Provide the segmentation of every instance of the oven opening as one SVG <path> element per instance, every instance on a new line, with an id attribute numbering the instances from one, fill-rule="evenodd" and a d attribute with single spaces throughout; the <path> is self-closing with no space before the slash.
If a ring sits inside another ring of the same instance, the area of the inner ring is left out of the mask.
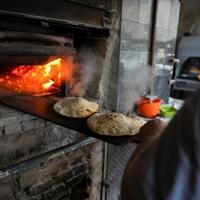
<path id="1" fill-rule="evenodd" d="M 48 21 L 49 22 L 43 23 L 40 21 L 32 19 L 16 18 L 15 20 L 11 17 L 6 16 L 2 21 L 3 21 L 0 25 L 1 30 L 0 33 L 0 86 L 23 94 L 34 95 L 39 96 L 53 94 L 53 96 L 84 96 L 90 98 L 99 98 L 99 89 L 103 71 L 103 64 L 107 47 L 107 42 L 106 42 L 109 32 L 107 28 L 101 28 L 76 26 Z"/>
<path id="2" fill-rule="evenodd" d="M 69 83 L 72 78 L 74 70 L 74 65 L 72 57 L 59 57 L 57 58 L 50 58 L 46 61 L 39 64 L 27 64 L 15 65 L 5 66 L 1 67 L 0 74 L 0 87 L 2 87 L 13 90 L 17 92 L 22 93 L 33 95 L 40 95 L 55 94 L 62 95 L 65 86 L 68 81 Z"/>
<path id="3" fill-rule="evenodd" d="M 0 33 L 0 87 L 12 90 L 20 93 L 32 95 L 44 95 L 55 94 L 60 96 L 64 96 L 66 88 L 66 84 L 71 81 L 75 70 L 75 64 L 74 60 L 75 56 L 75 51 L 73 47 L 73 41 L 72 37 L 68 37 L 34 33 L 27 32 L 5 31 Z"/>
<path id="4" fill-rule="evenodd" d="M 200 81 L 200 58 L 196 57 L 191 57 L 187 59 L 183 64 L 182 70 L 180 76 L 182 78 L 190 79 L 192 80 L 196 80 Z"/>

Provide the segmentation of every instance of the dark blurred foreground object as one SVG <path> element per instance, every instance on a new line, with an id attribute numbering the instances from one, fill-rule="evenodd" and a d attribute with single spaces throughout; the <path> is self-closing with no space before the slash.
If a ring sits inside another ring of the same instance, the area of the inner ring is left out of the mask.
<path id="1" fill-rule="evenodd" d="M 191 96 L 166 128 L 162 134 L 155 132 L 155 137 L 151 134 L 148 136 L 144 130 L 140 130 L 145 132 L 145 136 L 142 140 L 141 144 L 137 147 L 128 164 L 125 171 L 122 186 L 122 200 L 131 200 L 136 199 L 143 200 L 147 200 L 151 199 L 156 200 L 196 200 L 200 199 L 200 175 L 199 171 L 200 161 L 200 105 L 200 90 L 199 90 Z M 147 131 L 153 129 L 152 127 L 148 127 Z M 146 124 L 145 129 L 149 125 Z"/>
<path id="2" fill-rule="evenodd" d="M 157 138 L 163 131 L 165 127 L 164 123 L 160 120 L 158 119 L 154 119 L 156 120 L 151 120 L 147 122 L 144 126 L 141 127 L 139 134 L 141 141 L 142 143 L 144 140 L 148 140 L 150 138 Z"/>

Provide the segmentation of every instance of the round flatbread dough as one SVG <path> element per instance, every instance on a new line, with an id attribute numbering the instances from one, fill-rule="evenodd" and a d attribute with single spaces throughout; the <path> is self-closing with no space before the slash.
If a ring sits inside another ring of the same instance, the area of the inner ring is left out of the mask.
<path id="1" fill-rule="evenodd" d="M 90 129 L 94 132 L 103 135 L 117 136 L 130 135 L 134 135 L 138 133 L 141 127 L 145 124 L 145 120 L 139 117 L 129 117 L 124 115 L 120 113 L 114 113 L 110 112 L 108 113 L 96 113 L 87 119 L 87 124 Z"/>
<path id="2" fill-rule="evenodd" d="M 97 111 L 99 106 L 98 105 L 97 103 L 89 101 L 81 97 L 65 97 L 57 102 L 53 105 L 53 109 L 58 113 L 64 116 L 75 118 L 83 118 L 88 117 Z"/>

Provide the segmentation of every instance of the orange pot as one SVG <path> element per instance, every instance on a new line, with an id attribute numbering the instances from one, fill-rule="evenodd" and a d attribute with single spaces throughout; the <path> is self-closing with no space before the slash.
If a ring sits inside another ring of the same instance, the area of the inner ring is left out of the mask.
<path id="1" fill-rule="evenodd" d="M 152 100 L 147 99 L 149 98 L 144 98 L 140 100 L 137 105 L 137 110 L 138 114 L 144 117 L 151 118 L 156 117 L 154 116 L 158 115 L 161 103 L 161 99 L 157 98 L 156 98 Z"/>

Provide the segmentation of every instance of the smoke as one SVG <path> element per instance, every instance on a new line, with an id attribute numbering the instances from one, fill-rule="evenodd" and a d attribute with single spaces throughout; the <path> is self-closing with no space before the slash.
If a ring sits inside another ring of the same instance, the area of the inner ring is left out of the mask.
<path id="1" fill-rule="evenodd" d="M 133 74 L 128 74 L 133 77 L 126 80 L 122 80 L 120 86 L 121 84 L 119 91 L 119 98 L 118 107 L 120 111 L 126 114 L 128 114 L 132 113 L 136 102 L 137 102 L 140 97 L 151 93 L 153 92 L 153 88 L 154 72 L 150 66 L 144 66 L 140 68 L 134 70 Z"/>
<path id="2" fill-rule="evenodd" d="M 79 96 L 84 96 L 88 88 L 92 81 L 94 81 L 97 76 L 97 75 L 101 73 L 102 60 L 101 57 L 94 53 L 91 49 L 87 48 L 83 48 L 78 54 L 77 58 L 75 60 L 75 71 L 71 80 L 70 81 L 69 85 L 71 86 L 71 91 L 72 95 Z"/>

